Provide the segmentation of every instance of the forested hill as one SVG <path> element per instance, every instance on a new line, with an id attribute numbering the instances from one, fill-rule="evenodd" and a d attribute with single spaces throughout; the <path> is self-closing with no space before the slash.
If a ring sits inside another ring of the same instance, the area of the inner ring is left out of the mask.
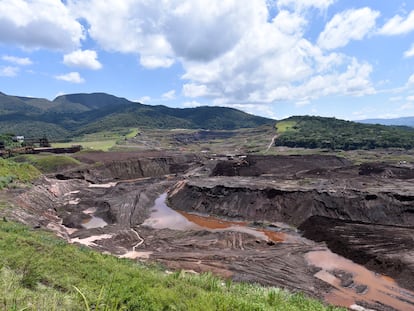
<path id="1" fill-rule="evenodd" d="M 279 136 L 275 142 L 277 146 L 338 149 L 346 150 L 361 149 L 388 148 L 404 148 L 409 149 L 414 148 L 414 128 L 410 127 L 392 126 L 366 124 L 329 118 L 309 116 L 295 116 L 277 122 L 276 126 Z"/>
<path id="2" fill-rule="evenodd" d="M 145 105 L 130 101 L 126 99 L 103 93 L 61 95 L 52 101 L 46 99 L 11 96 L 0 93 L 0 133 L 12 133 L 29 137 L 41 137 L 46 134 L 50 139 L 61 139 L 82 134 L 127 127 L 168 128 L 179 128 L 224 129 L 228 130 L 241 128 L 256 127 L 265 124 L 274 124 L 274 120 L 248 114 L 232 108 L 216 107 L 203 107 L 179 109 L 166 107 L 161 105 L 157 106 Z"/>

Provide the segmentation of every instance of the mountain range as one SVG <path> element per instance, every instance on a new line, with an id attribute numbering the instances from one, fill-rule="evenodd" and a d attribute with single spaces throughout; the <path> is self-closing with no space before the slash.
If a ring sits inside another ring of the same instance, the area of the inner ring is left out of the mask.
<path id="1" fill-rule="evenodd" d="M 192 108 L 172 108 L 161 105 L 153 106 L 130 101 L 126 99 L 103 93 L 79 94 L 71 94 L 59 96 L 52 101 L 46 99 L 15 96 L 11 96 L 0 92 L 0 133 L 10 133 L 37 138 L 45 135 L 53 140 L 118 128 L 132 127 L 165 128 L 213 129 L 218 130 L 222 129 L 229 130 L 241 128 L 255 127 L 266 124 L 274 124 L 274 120 L 248 114 L 232 108 L 207 106 Z"/>
<path id="2" fill-rule="evenodd" d="M 368 119 L 357 121 L 361 123 L 372 124 L 390 125 L 403 126 L 407 126 L 414 127 L 414 117 L 400 117 L 402 118 L 382 119 Z"/>

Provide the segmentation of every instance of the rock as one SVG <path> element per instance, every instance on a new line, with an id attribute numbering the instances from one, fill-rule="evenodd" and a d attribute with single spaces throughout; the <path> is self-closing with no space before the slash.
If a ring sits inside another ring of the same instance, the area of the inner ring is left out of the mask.
<path id="1" fill-rule="evenodd" d="M 365 294 L 368 290 L 368 286 L 364 285 L 360 285 L 362 284 L 355 286 L 354 288 L 356 293 L 359 294 Z"/>
<path id="2" fill-rule="evenodd" d="M 349 308 L 351 309 L 349 310 L 360 311 L 377 311 L 372 309 L 367 309 L 363 307 L 356 304 L 351 305 Z"/>

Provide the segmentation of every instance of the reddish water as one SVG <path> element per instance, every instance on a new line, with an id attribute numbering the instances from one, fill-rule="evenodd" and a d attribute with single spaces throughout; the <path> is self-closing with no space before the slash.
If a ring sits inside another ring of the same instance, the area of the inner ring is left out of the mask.
<path id="1" fill-rule="evenodd" d="M 165 201 L 167 194 L 164 194 L 155 200 L 155 203 L 150 216 L 143 224 L 157 229 L 167 228 L 175 230 L 210 230 L 215 232 L 220 231 L 233 231 L 246 233 L 252 235 L 261 240 L 270 240 L 274 242 L 281 242 L 285 241 L 285 235 L 284 233 L 248 227 L 248 222 L 229 221 L 213 217 L 192 214 L 181 211 L 178 212 L 168 207 L 165 203 Z"/>
<path id="2" fill-rule="evenodd" d="M 331 252 L 328 250 L 324 251 L 319 251 L 309 252 L 306 256 L 308 263 L 322 269 L 314 276 L 329 284 L 335 288 L 325 297 L 327 301 L 333 304 L 348 307 L 358 301 L 364 301 L 372 304 L 378 302 L 391 307 L 397 310 L 406 311 L 414 311 L 414 292 L 409 291 L 399 287 L 393 279 L 389 277 L 376 274 L 370 271 L 364 267 Z M 351 284 L 349 287 L 342 287 L 340 279 L 332 272 L 337 271 L 344 271 L 352 274 L 352 279 L 355 285 L 366 285 L 368 288 L 362 294 L 358 294 Z"/>

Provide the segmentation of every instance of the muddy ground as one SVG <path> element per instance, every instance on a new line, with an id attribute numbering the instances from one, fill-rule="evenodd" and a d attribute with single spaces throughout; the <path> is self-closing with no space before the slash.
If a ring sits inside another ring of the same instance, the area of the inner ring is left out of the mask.
<path id="1" fill-rule="evenodd" d="M 329 155 L 276 156 L 236 156 L 228 157 L 204 154 L 188 154 L 157 152 L 101 153 L 81 153 L 75 156 L 85 164 L 82 168 L 58 173 L 44 177 L 28 190 L 15 190 L 13 202 L 16 207 L 6 215 L 38 228 L 48 228 L 70 242 L 82 244 L 122 257 L 161 262 L 168 269 L 183 269 L 191 273 L 210 271 L 236 281 L 254 282 L 303 292 L 335 304 L 347 306 L 357 304 L 377 310 L 414 310 L 414 184 L 414 165 L 406 161 L 392 164 L 377 162 L 355 165 L 346 159 Z M 325 266 L 320 266 L 312 260 L 320 255 L 328 260 Z M 329 250 L 343 257 L 335 259 Z"/>

